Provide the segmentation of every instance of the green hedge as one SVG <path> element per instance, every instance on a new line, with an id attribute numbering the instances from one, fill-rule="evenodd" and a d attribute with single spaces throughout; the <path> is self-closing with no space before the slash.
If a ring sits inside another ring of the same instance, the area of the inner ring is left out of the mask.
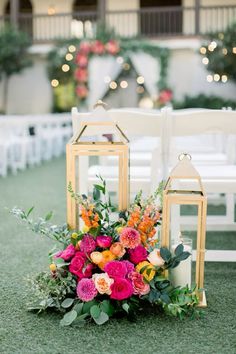
<path id="1" fill-rule="evenodd" d="M 231 107 L 232 109 L 236 109 L 236 100 L 230 100 L 224 99 L 218 96 L 207 96 L 203 94 L 200 94 L 196 96 L 190 96 L 186 95 L 182 101 L 174 101 L 173 104 L 173 109 L 196 108 L 217 109 L 221 109 L 224 107 Z"/>

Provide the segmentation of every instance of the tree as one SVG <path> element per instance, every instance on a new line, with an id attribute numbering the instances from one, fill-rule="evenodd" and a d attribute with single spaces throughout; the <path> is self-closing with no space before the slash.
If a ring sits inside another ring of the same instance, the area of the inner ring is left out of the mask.
<path id="1" fill-rule="evenodd" d="M 4 87 L 3 108 L 5 113 L 7 108 L 8 90 L 8 85 L 10 76 L 14 74 L 19 73 L 25 68 L 31 65 L 31 61 L 28 53 L 28 49 L 31 44 L 31 42 L 27 34 L 23 32 L 18 31 L 15 29 L 10 27 L 6 27 L 0 34 L 0 79 L 4 79 Z"/>
<path id="2" fill-rule="evenodd" d="M 200 52 L 203 56 L 202 60 L 205 65 L 210 72 L 214 74 L 211 79 L 211 75 L 208 76 L 209 80 L 207 81 L 220 81 L 225 82 L 229 79 L 236 82 L 236 23 L 229 25 L 224 32 L 220 33 L 219 32 L 210 34 L 207 42 L 205 41 L 201 47 Z"/>

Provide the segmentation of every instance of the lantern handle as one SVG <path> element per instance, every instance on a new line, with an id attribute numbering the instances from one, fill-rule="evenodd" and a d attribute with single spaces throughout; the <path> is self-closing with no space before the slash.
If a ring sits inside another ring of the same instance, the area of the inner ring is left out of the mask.
<path id="1" fill-rule="evenodd" d="M 188 153 L 182 153 L 178 156 L 178 160 L 181 161 L 186 157 L 191 161 L 192 160 L 192 156 Z"/>

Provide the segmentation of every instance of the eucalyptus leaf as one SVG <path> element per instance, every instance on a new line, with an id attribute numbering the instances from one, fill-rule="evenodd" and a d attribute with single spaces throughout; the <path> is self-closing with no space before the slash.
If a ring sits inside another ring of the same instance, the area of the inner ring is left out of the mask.
<path id="1" fill-rule="evenodd" d="M 93 305 L 90 309 L 90 313 L 92 318 L 95 319 L 97 319 L 100 315 L 101 311 L 98 305 Z"/>
<path id="2" fill-rule="evenodd" d="M 71 310 L 71 311 L 65 314 L 63 318 L 60 322 L 61 326 L 68 326 L 72 324 L 75 320 L 77 317 L 77 312 L 75 310 Z"/>
<path id="3" fill-rule="evenodd" d="M 160 254 L 162 258 L 163 258 L 165 262 L 169 262 L 171 258 L 171 253 L 167 248 L 163 247 L 161 247 L 160 250 Z"/>
<path id="4" fill-rule="evenodd" d="M 72 298 L 66 298 L 61 304 L 62 307 L 65 308 L 69 308 L 74 303 L 74 299 Z"/>
<path id="5" fill-rule="evenodd" d="M 109 317 L 105 312 L 101 311 L 99 317 L 97 318 L 93 318 L 96 323 L 96 324 L 101 325 L 108 321 L 109 319 Z"/>
<path id="6" fill-rule="evenodd" d="M 123 310 L 128 313 L 129 313 L 129 311 L 130 307 L 128 303 L 123 303 L 122 306 Z"/>
<path id="7" fill-rule="evenodd" d="M 181 243 L 176 247 L 174 252 L 176 256 L 178 256 L 183 252 L 184 248 L 183 244 Z"/>

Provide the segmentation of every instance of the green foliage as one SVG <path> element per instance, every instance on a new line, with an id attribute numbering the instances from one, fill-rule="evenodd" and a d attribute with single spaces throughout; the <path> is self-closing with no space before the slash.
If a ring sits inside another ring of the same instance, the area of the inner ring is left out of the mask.
<path id="1" fill-rule="evenodd" d="M 210 33 L 207 42 L 205 41 L 202 46 L 206 49 L 206 53 L 201 54 L 209 59 L 209 63 L 207 64 L 207 68 L 210 72 L 218 74 L 221 76 L 226 74 L 230 80 L 236 81 L 236 53 L 234 52 L 236 47 L 236 22 L 228 26 L 224 31 L 224 33 L 214 32 L 216 33 Z M 216 46 L 213 50 L 209 50 L 208 46 L 211 42 L 215 42 Z"/>
<path id="2" fill-rule="evenodd" d="M 31 44 L 30 40 L 26 33 L 18 31 L 13 28 L 9 27 L 5 27 L 3 31 L 1 31 L 0 36 L 0 79 L 4 74 L 7 78 L 13 74 L 18 73 L 31 64 L 28 53 L 28 49 Z"/>
<path id="3" fill-rule="evenodd" d="M 195 108 L 217 109 L 222 109 L 222 107 L 231 107 L 232 109 L 236 109 L 236 100 L 228 100 L 218 96 L 210 95 L 212 96 L 207 96 L 203 94 L 200 94 L 196 96 L 190 96 L 186 95 L 182 101 L 177 101 L 173 102 L 173 105 L 174 109 Z M 236 59 L 236 54 L 235 56 L 235 61 Z"/>

